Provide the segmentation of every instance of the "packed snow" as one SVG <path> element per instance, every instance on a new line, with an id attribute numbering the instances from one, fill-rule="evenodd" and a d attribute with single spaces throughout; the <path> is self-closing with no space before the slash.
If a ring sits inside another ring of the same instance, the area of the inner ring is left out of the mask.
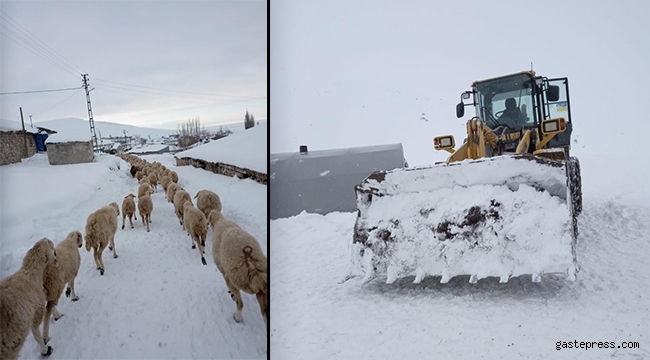
<path id="1" fill-rule="evenodd" d="M 268 154 L 267 145 L 267 135 L 268 131 L 267 122 L 263 121 L 254 127 L 239 133 L 235 133 L 224 138 L 219 139 L 176 154 L 176 158 L 182 158 L 186 157 L 193 158 L 215 163 L 219 162 L 229 164 L 263 173 L 267 173 Z"/>
<path id="2" fill-rule="evenodd" d="M 108 249 L 103 253 L 105 273 L 102 277 L 96 269 L 92 253 L 80 248 L 81 266 L 75 284 L 75 290 L 80 299 L 74 303 L 62 295 L 57 309 L 65 316 L 50 325 L 50 345 L 55 349 L 49 359 L 224 358 L 267 358 L 267 339 L 265 327 L 255 296 L 242 293 L 244 304 L 243 323 L 236 323 L 232 317 L 237 307 L 212 259 L 212 229 L 208 231 L 205 254 L 208 265 L 202 266 L 198 250 L 191 248 L 192 241 L 179 223 L 172 206 L 159 187 L 152 196 L 154 207 L 152 214 L 151 232 L 147 233 L 139 214 L 132 230 L 127 219 L 125 230 L 121 229 L 121 214 L 115 241 L 118 258 L 114 259 Z M 37 240 L 46 237 L 59 244 L 71 231 L 78 230 L 85 234 L 85 222 L 90 213 L 112 202 L 122 203 L 123 198 L 130 193 L 137 194 L 138 182 L 129 175 L 129 164 L 112 155 L 97 155 L 93 163 L 50 166 L 46 154 L 38 154 L 19 163 L 0 167 L 0 278 L 4 278 L 18 270 L 26 252 Z M 223 176 L 189 166 L 177 167 L 171 154 L 142 156 L 149 162 L 158 161 L 178 173 L 181 185 L 193 196 L 201 189 L 210 189 L 221 197 L 224 215 L 237 223 L 258 239 L 263 250 L 267 254 L 267 188 L 253 181 Z M 40 358 L 38 346 L 30 333 L 20 354 L 20 359 Z"/>
<path id="3" fill-rule="evenodd" d="M 23 130 L 21 122 L 2 119 L 0 119 L 0 131 L 21 131 Z M 35 133 L 39 131 L 29 127 L 29 123 L 27 124 L 26 125 L 25 130 L 30 133 Z"/>
<path id="4" fill-rule="evenodd" d="M 646 289 L 650 278 L 647 263 L 650 247 L 650 189 L 644 185 L 650 172 L 636 162 L 627 162 L 610 153 L 591 153 L 579 150 L 574 153 L 581 159 L 583 190 L 583 213 L 578 217 L 577 261 L 581 268 L 573 282 L 564 275 L 545 275 L 540 283 L 532 283 L 530 275 L 514 277 L 504 284 L 499 283 L 499 277 L 489 277 L 470 285 L 468 276 L 458 276 L 441 285 L 441 276 L 425 276 L 415 285 L 416 273 L 400 278 L 390 285 L 382 277 L 364 285 L 362 277 L 350 277 L 354 272 L 352 241 L 356 213 L 302 214 L 289 218 L 271 221 L 272 293 L 271 352 L 274 357 L 285 359 L 314 358 L 342 358 L 347 359 L 398 358 L 481 358 L 522 359 L 561 358 L 584 359 L 610 358 L 637 359 L 650 358 L 650 292 Z M 545 231 L 545 236 L 535 240 L 557 242 L 556 233 L 546 233 L 546 224 L 554 218 L 562 217 L 566 210 L 551 203 L 543 203 L 543 210 L 536 215 L 525 212 L 521 214 Z M 640 348 L 623 348 L 623 342 L 639 342 Z M 601 348 L 595 343 L 588 349 L 581 342 L 601 342 Z M 602 342 L 614 342 L 615 348 L 604 348 Z M 579 348 L 562 348 L 570 342 Z M 486 194 L 474 194 L 479 200 Z"/>

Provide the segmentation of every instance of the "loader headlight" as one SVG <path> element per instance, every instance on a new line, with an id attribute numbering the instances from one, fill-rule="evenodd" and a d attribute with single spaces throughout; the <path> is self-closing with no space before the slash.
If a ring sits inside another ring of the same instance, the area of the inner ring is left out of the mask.
<path id="1" fill-rule="evenodd" d="M 455 143 L 454 138 L 451 134 L 446 136 L 442 136 L 434 138 L 434 146 L 436 150 L 439 150 L 452 149 L 455 147 Z"/>
<path id="2" fill-rule="evenodd" d="M 549 120 L 548 120 L 542 123 L 544 133 L 548 133 L 555 132 L 559 130 L 559 122 L 557 119 Z"/>
<path id="3" fill-rule="evenodd" d="M 542 123 L 542 127 L 543 133 L 562 132 L 566 130 L 566 123 L 564 118 L 554 118 L 556 119 L 551 119 L 547 120 Z"/>

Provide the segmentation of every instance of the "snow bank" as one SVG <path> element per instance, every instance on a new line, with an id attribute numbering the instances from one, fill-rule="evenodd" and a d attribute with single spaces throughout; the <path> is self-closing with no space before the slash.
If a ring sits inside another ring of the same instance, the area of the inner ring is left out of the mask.
<path id="1" fill-rule="evenodd" d="M 219 162 L 253 170 L 265 174 L 267 173 L 267 161 L 268 157 L 267 142 L 267 138 L 268 130 L 266 122 L 260 122 L 260 124 L 242 132 L 233 134 L 224 138 L 219 139 L 192 149 L 177 153 L 175 157 L 180 158 L 188 157 L 216 163 Z"/>
<path id="2" fill-rule="evenodd" d="M 2 119 L 0 119 L 0 131 L 22 131 L 22 126 L 21 122 Z M 28 125 L 27 123 L 25 128 L 27 132 L 32 133 L 36 133 L 37 131 L 29 127 L 29 123 Z"/>

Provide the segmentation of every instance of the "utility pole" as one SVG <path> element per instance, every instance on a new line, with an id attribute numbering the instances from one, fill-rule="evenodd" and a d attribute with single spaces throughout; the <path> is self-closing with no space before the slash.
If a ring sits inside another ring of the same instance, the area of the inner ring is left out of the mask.
<path id="1" fill-rule="evenodd" d="M 25 127 L 24 122 L 22 107 L 20 107 L 20 111 L 22 127 L 23 132 L 24 144 L 24 154 L 25 152 L 24 158 L 26 158 L 28 157 L 28 153 L 27 140 Z"/>
<path id="2" fill-rule="evenodd" d="M 89 93 L 95 88 L 89 89 L 90 85 L 89 83 L 88 74 L 82 74 L 83 78 L 83 85 L 86 93 L 87 103 L 89 118 L 90 130 L 94 146 L 94 150 L 98 148 L 98 143 L 93 116 L 90 97 Z"/>

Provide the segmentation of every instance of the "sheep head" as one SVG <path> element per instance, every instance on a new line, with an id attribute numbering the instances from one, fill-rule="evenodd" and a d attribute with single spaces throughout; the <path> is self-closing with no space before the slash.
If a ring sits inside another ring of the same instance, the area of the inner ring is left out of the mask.
<path id="1" fill-rule="evenodd" d="M 51 240 L 46 238 L 42 238 L 42 239 L 36 242 L 32 248 L 28 251 L 23 260 L 23 266 L 29 266 L 35 262 L 40 262 L 43 266 L 49 264 L 54 264 L 56 260 L 56 254 L 54 244 Z"/>
<path id="2" fill-rule="evenodd" d="M 115 202 L 113 202 L 108 205 L 114 208 L 116 212 L 116 216 L 119 216 L 120 214 L 120 212 L 118 204 Z"/>
<path id="3" fill-rule="evenodd" d="M 74 237 L 75 239 L 75 243 L 76 243 L 78 248 L 81 248 L 83 245 L 83 236 L 81 232 L 79 231 L 72 231 L 68 236 L 67 238 L 71 238 Z"/>
<path id="4" fill-rule="evenodd" d="M 212 225 L 213 229 L 214 229 L 216 223 L 219 219 L 223 218 L 223 216 L 221 212 L 217 210 L 211 210 L 209 214 L 207 219 L 210 224 Z"/>

